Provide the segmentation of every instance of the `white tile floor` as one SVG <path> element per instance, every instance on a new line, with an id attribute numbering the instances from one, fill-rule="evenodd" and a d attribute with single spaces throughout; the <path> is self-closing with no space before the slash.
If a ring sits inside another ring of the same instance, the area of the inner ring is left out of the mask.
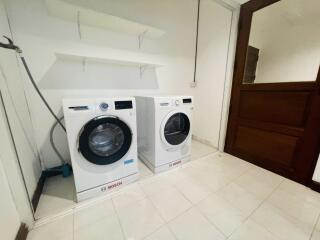
<path id="1" fill-rule="evenodd" d="M 320 195 L 298 184 L 227 154 L 210 151 L 199 143 L 195 143 L 194 160 L 180 168 L 151 177 L 145 178 L 138 182 L 125 187 L 118 192 L 106 197 L 80 205 L 74 205 L 71 211 L 45 224 L 37 223 L 35 228 L 29 233 L 28 240 L 47 239 L 64 240 L 93 239 L 162 240 L 217 240 L 223 239 L 238 240 L 320 240 Z M 203 147 L 204 152 L 199 151 Z M 149 172 L 146 176 L 152 176 Z"/>
<path id="2" fill-rule="evenodd" d="M 75 189 L 73 177 L 63 178 L 60 176 L 56 176 L 47 179 L 35 213 L 35 218 L 39 219 L 50 216 L 53 216 L 65 210 L 71 209 L 76 206 L 75 199 Z M 197 159 L 216 151 L 216 149 L 200 143 L 196 141 L 193 141 L 192 148 L 192 158 Z M 139 160 L 139 165 L 140 179 L 143 179 L 147 177 L 153 176 L 153 173 Z M 121 204 L 121 202 L 131 201 L 131 196 L 134 199 L 138 200 L 136 197 L 131 195 L 130 198 L 124 197 L 119 202 L 118 200 L 117 204 Z"/>

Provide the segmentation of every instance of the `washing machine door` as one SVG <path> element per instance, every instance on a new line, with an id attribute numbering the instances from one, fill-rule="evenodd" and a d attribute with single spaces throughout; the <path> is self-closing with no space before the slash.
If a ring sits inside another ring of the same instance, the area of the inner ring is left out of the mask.
<path id="1" fill-rule="evenodd" d="M 82 129 L 79 135 L 79 150 L 85 159 L 94 164 L 99 165 L 106 165 L 111 164 L 119 160 L 127 153 L 130 148 L 132 140 L 132 133 L 128 125 L 123 121 L 118 118 L 110 116 L 100 116 L 89 121 Z"/>
<path id="2" fill-rule="evenodd" d="M 171 113 L 167 115 L 165 119 L 163 120 L 161 130 L 161 136 L 163 141 L 167 146 L 172 147 L 177 147 L 183 144 L 187 139 L 189 135 L 190 131 L 190 120 L 187 114 L 183 112 L 171 112 Z"/>

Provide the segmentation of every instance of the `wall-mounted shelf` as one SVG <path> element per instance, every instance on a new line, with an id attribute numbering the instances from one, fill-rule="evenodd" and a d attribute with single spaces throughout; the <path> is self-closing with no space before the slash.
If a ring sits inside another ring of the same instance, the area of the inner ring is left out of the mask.
<path id="1" fill-rule="evenodd" d="M 163 30 L 150 26 L 132 21 L 116 16 L 101 12 L 96 11 L 89 9 L 76 5 L 65 2 L 62 0 L 45 0 L 46 7 L 50 15 L 56 17 L 60 18 L 64 20 L 71 21 L 90 26 L 101 28 L 107 30 L 133 35 L 141 38 L 141 36 L 148 38 L 153 39 L 159 38 L 165 34 Z"/>
<path id="2" fill-rule="evenodd" d="M 75 55 L 62 53 L 55 53 L 56 57 L 56 61 L 44 76 L 39 83 L 39 87 L 42 89 L 97 89 L 101 90 L 106 89 L 157 89 L 158 87 L 156 68 L 164 66 L 156 63 L 139 61 L 131 61 L 119 59 L 105 58 L 79 55 Z"/>
<path id="3" fill-rule="evenodd" d="M 135 61 L 119 59 L 109 58 L 105 58 L 88 56 L 72 54 L 59 53 L 55 53 L 57 59 L 66 60 L 70 60 L 94 63 L 98 63 L 124 66 L 139 67 L 143 66 L 146 67 L 151 68 L 155 68 L 165 66 L 163 65 L 158 63 L 142 61 Z"/>

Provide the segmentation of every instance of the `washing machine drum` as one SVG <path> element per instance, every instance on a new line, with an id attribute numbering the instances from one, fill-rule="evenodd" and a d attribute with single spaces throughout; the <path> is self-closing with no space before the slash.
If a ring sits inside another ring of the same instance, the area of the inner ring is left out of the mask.
<path id="1" fill-rule="evenodd" d="M 128 125 L 124 122 L 118 118 L 112 117 L 102 116 L 104 117 L 98 117 L 88 122 L 83 128 L 80 134 L 79 139 L 79 150 L 86 160 L 94 164 L 101 165 L 106 165 L 111 164 L 121 159 L 127 153 L 130 148 L 132 140 L 132 134 L 130 129 Z"/>

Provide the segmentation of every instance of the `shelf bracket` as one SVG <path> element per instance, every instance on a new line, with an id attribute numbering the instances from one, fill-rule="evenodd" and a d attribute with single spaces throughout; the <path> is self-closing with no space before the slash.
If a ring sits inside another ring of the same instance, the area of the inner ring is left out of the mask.
<path id="1" fill-rule="evenodd" d="M 139 68 L 140 75 L 140 79 L 142 79 L 143 74 L 148 67 L 148 65 L 146 64 L 142 65 L 140 65 Z"/>
<path id="2" fill-rule="evenodd" d="M 148 31 L 149 30 L 146 30 L 139 35 L 138 36 L 138 46 L 140 50 L 142 47 L 143 42 L 144 38 Z"/>
<path id="3" fill-rule="evenodd" d="M 87 59 L 85 56 L 82 60 L 82 64 L 83 72 L 87 71 L 86 70 L 87 63 Z"/>
<path id="4" fill-rule="evenodd" d="M 78 34 L 81 41 L 82 38 L 81 28 L 80 17 L 80 12 L 78 9 L 77 14 L 77 22 Z"/>

